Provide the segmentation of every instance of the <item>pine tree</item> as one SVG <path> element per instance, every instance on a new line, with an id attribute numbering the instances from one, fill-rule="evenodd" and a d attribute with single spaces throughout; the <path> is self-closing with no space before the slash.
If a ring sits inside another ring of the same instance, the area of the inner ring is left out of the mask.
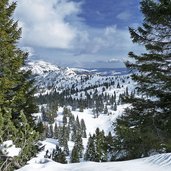
<path id="1" fill-rule="evenodd" d="M 36 131 L 32 129 L 24 113 L 22 111 L 20 114 L 20 125 L 18 126 L 18 130 L 17 137 L 19 137 L 15 140 L 17 145 L 18 145 L 23 148 L 20 154 L 19 163 L 24 164 L 32 157 L 36 155 L 35 154 L 37 150 L 35 145 L 33 145 L 33 143 L 37 138 L 38 140 L 38 133 L 36 133 Z"/>
<path id="2" fill-rule="evenodd" d="M 67 125 L 67 119 L 66 115 L 63 115 L 63 124 L 64 126 Z"/>
<path id="3" fill-rule="evenodd" d="M 70 155 L 69 154 L 69 151 L 68 142 L 65 138 L 64 142 L 64 146 L 63 144 L 64 147 L 63 151 L 66 156 Z"/>
<path id="4" fill-rule="evenodd" d="M 95 136 L 91 136 L 90 134 L 88 141 L 86 151 L 84 156 L 84 160 L 89 161 L 95 161 L 95 154 L 96 156 L 95 146 L 94 142 Z"/>
<path id="5" fill-rule="evenodd" d="M 82 139 L 81 132 L 78 132 L 76 135 L 76 137 L 74 141 L 75 142 L 75 146 L 77 150 L 79 157 L 82 158 L 83 148 L 84 150 Z"/>
<path id="6" fill-rule="evenodd" d="M 71 154 L 70 162 L 72 163 L 76 163 L 80 162 L 79 157 L 79 153 L 77 149 L 77 146 L 74 146 L 72 151 Z"/>
<path id="7" fill-rule="evenodd" d="M 107 114 L 108 113 L 108 109 L 106 104 L 104 110 L 104 114 Z"/>
<path id="8" fill-rule="evenodd" d="M 81 128 L 82 134 L 82 138 L 87 138 L 86 130 L 86 126 L 84 120 L 85 119 L 81 119 Z"/>
<path id="9" fill-rule="evenodd" d="M 35 146 L 37 139 L 37 134 L 34 130 L 36 127 L 32 114 L 37 111 L 37 107 L 35 105 L 35 101 L 34 97 L 35 89 L 33 86 L 33 82 L 30 71 L 26 71 L 21 68 L 25 65 L 27 56 L 28 54 L 21 51 L 17 46 L 18 41 L 20 38 L 21 32 L 21 28 L 18 28 L 18 24 L 12 18 L 13 13 L 16 7 L 16 2 L 9 3 L 9 0 L 2 0 L 0 3 L 0 65 L 0 115 L 1 119 L 0 127 L 2 128 L 0 133 L 1 135 L 1 142 L 8 140 L 13 140 L 21 149 L 21 155 L 17 159 L 20 164 L 24 164 L 29 158 L 35 154 Z"/>
<path id="10" fill-rule="evenodd" d="M 139 55 L 130 52 L 129 55 L 135 62 L 126 62 L 127 67 L 133 70 L 132 79 L 137 83 L 136 90 L 139 96 L 127 96 L 126 101 L 132 104 L 131 108 L 125 110 L 125 114 L 118 118 L 115 130 L 116 130 L 116 138 L 118 142 L 118 149 L 122 153 L 126 148 L 126 155 L 122 159 L 131 158 L 135 158 L 149 155 L 154 152 L 167 152 L 171 151 L 170 141 L 171 143 L 171 33 L 171 0 L 161 0 L 157 1 L 151 0 L 143 0 L 141 3 L 141 10 L 144 16 L 143 24 L 136 29 L 132 28 L 129 29 L 131 36 L 133 42 L 142 45 L 146 48 L 146 53 Z"/>
<path id="11" fill-rule="evenodd" d="M 56 122 L 55 124 L 54 129 L 54 138 L 58 139 L 59 133 L 58 127 Z"/>
<path id="12" fill-rule="evenodd" d="M 110 131 L 106 137 L 105 138 L 104 148 L 106 152 L 107 150 L 107 160 L 110 161 L 111 161 L 113 157 L 111 156 L 113 156 L 114 148 L 114 142 L 113 137 Z"/>
<path id="13" fill-rule="evenodd" d="M 94 141 L 95 145 L 95 152 L 96 150 L 95 155 L 95 161 L 98 162 L 102 162 L 107 161 L 107 148 L 105 148 L 105 140 L 104 131 L 100 131 L 99 128 L 97 128 L 95 133 L 95 137 Z"/>
<path id="14" fill-rule="evenodd" d="M 44 125 L 42 121 L 39 121 L 37 124 L 36 129 L 39 133 L 40 137 L 39 135 L 40 139 L 42 139 L 42 140 L 46 138 L 45 135 L 45 130 Z"/>
<path id="15" fill-rule="evenodd" d="M 114 111 L 117 111 L 117 105 L 115 101 L 113 108 Z"/>
<path id="16" fill-rule="evenodd" d="M 54 149 L 52 155 L 52 159 L 57 162 L 65 164 L 67 163 L 65 154 L 62 150 L 62 149 L 57 146 L 56 147 L 55 151 Z"/>
<path id="17" fill-rule="evenodd" d="M 54 134 L 53 127 L 53 125 L 51 123 L 48 127 L 48 136 L 46 137 L 51 138 L 52 138 Z"/>
<path id="18" fill-rule="evenodd" d="M 76 130 L 79 131 L 81 130 L 80 122 L 77 114 L 75 125 L 76 123 Z"/>
<path id="19" fill-rule="evenodd" d="M 67 142 L 69 139 L 69 131 L 67 126 L 63 126 L 58 128 L 59 129 L 58 134 L 59 144 L 62 146 L 64 146 L 65 142 Z"/>

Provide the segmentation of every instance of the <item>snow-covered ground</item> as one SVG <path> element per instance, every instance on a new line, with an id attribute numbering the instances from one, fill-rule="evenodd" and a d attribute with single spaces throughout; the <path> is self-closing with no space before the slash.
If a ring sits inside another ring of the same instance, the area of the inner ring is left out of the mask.
<path id="1" fill-rule="evenodd" d="M 104 130 L 104 131 L 106 135 L 110 132 L 109 131 L 114 134 L 112 125 L 113 123 L 119 115 L 121 115 L 124 109 L 130 105 L 127 104 L 123 105 L 119 105 L 116 112 L 111 110 L 111 114 L 110 115 L 104 114 L 100 114 L 98 118 L 94 118 L 94 116 L 92 110 L 93 109 L 85 109 L 84 112 L 72 111 L 72 112 L 76 119 L 77 115 L 79 119 L 79 120 L 84 119 L 87 130 L 87 135 L 96 133 L 95 132 L 96 128 L 99 128 L 100 130 Z"/>
<path id="2" fill-rule="evenodd" d="M 82 118 L 83 119 L 84 119 L 86 127 L 86 131 L 87 135 L 91 134 L 91 135 L 95 133 L 96 128 L 99 128 L 100 130 L 104 130 L 104 131 L 106 135 L 110 132 L 109 131 L 113 134 L 113 129 L 112 125 L 116 118 L 122 114 L 125 108 L 129 106 L 128 104 L 123 104 L 125 105 L 118 105 L 117 110 L 118 111 L 114 111 L 109 109 L 109 113 L 112 113 L 110 114 L 99 114 L 99 116 L 95 118 L 93 113 L 92 110 L 93 109 L 84 109 L 84 111 L 83 112 L 75 111 L 71 111 L 75 118 L 78 116 L 80 122 Z M 57 114 L 58 114 L 56 118 L 55 119 L 56 124 L 59 125 L 62 123 L 63 117 L 63 109 L 61 106 L 58 110 Z"/>
<path id="3" fill-rule="evenodd" d="M 57 163 L 49 159 L 45 159 L 44 161 L 36 161 L 38 162 L 32 160 L 29 164 L 18 170 L 17 171 L 65 171 L 170 171 L 171 169 L 171 154 L 160 154 L 162 155 L 157 155 L 150 157 L 142 159 L 133 160 L 120 162 L 110 162 L 102 163 L 88 162 L 84 162 L 73 164 L 63 164 Z"/>
<path id="4" fill-rule="evenodd" d="M 46 171 L 171 171 L 171 153 L 155 155 L 147 158 L 138 159 L 134 160 L 119 162 L 108 162 L 104 163 L 86 162 L 84 161 L 79 163 L 73 164 L 63 164 L 55 162 L 50 159 L 46 158 L 44 158 L 45 155 L 47 150 L 48 150 L 50 154 L 56 147 L 57 144 L 58 146 L 58 140 L 47 138 L 47 139 L 41 142 L 43 147 L 44 146 L 45 146 L 44 150 L 40 152 L 37 156 L 29 161 L 27 165 L 16 171 L 39 171 L 37 170 Z M 87 128 L 87 132 L 89 135 L 89 133 L 93 134 L 94 133 L 96 128 L 98 127 L 102 130 L 103 129 L 107 135 L 108 131 L 112 131 L 111 126 L 112 123 L 118 115 L 122 114 L 123 108 L 123 106 L 120 106 L 116 112 L 109 116 L 107 115 L 101 114 L 98 118 L 94 118 L 91 110 L 89 109 L 84 110 L 84 112 L 72 111 L 72 112 L 76 118 L 78 116 L 80 120 L 84 119 Z M 58 124 L 62 119 L 62 108 L 59 108 L 58 113 L 58 118 L 57 116 L 56 121 Z M 74 144 L 74 142 L 70 141 L 68 143 L 70 153 L 73 148 Z M 86 138 L 83 139 L 84 150 L 85 150 L 87 142 Z M 70 162 L 69 158 L 67 158 L 68 163 Z"/>
<path id="5" fill-rule="evenodd" d="M 9 141 L 6 141 L 1 144 L 0 145 L 0 149 L 3 155 L 10 157 L 18 156 L 21 150 L 22 149 L 18 148 L 14 145 L 12 140 L 7 140 Z"/>
<path id="6" fill-rule="evenodd" d="M 39 153 L 37 157 L 33 158 L 29 161 L 27 165 L 16 171 L 39 171 L 37 170 L 46 171 L 171 171 L 171 153 L 165 154 L 161 154 L 145 158 L 134 160 L 119 162 L 110 162 L 102 163 L 88 162 L 82 161 L 82 159 L 80 163 L 73 164 L 63 164 L 57 163 L 49 159 L 44 157 L 47 151 L 50 153 L 55 149 L 58 144 L 58 140 L 48 138 L 40 143 L 45 146 L 44 150 Z M 30 66 L 32 70 L 37 76 L 38 80 L 37 85 L 43 89 L 44 89 L 46 93 L 52 91 L 47 89 L 47 87 L 63 90 L 69 88 L 73 86 L 79 90 L 77 94 L 72 94 L 72 98 L 80 99 L 82 93 L 83 98 L 85 94 L 84 89 L 90 86 L 95 85 L 97 86 L 98 94 L 102 94 L 103 83 L 109 83 L 114 80 L 115 84 L 110 86 L 105 89 L 104 93 L 111 95 L 116 91 L 116 98 L 119 99 L 119 94 L 124 93 L 127 87 L 130 93 L 133 91 L 134 87 L 133 82 L 132 84 L 131 79 L 126 76 L 114 76 L 102 77 L 98 75 L 94 75 L 84 82 L 81 81 L 81 76 L 76 74 L 74 70 L 68 68 L 62 69 L 43 62 L 38 62 L 36 63 L 31 63 Z M 110 130 L 114 134 L 112 125 L 116 118 L 123 113 L 124 108 L 129 107 L 128 103 L 123 105 L 117 105 L 117 111 L 111 110 L 109 105 L 108 108 L 108 114 L 101 113 L 98 117 L 94 117 L 92 109 L 85 109 L 80 113 L 78 109 L 75 111 L 71 111 L 75 118 L 78 116 L 79 120 L 84 119 L 87 130 L 87 135 L 94 134 L 97 127 L 101 130 L 104 130 L 106 136 Z M 55 121 L 59 127 L 62 122 L 63 118 L 63 108 L 59 107 Z M 70 141 L 68 143 L 69 151 L 73 150 L 74 142 Z M 86 149 L 88 138 L 83 138 L 84 152 Z M 95 91 L 92 89 L 88 89 L 87 92 L 89 93 Z M 33 114 L 39 118 L 41 115 L 39 112 L 38 114 Z M 117 89 L 117 83 L 120 83 L 121 87 Z M 69 162 L 69 156 L 67 156 L 67 161 Z"/>

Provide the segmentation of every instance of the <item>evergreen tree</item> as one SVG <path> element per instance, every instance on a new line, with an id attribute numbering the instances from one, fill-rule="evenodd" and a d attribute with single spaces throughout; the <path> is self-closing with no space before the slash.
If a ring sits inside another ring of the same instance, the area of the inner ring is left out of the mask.
<path id="1" fill-rule="evenodd" d="M 78 154 L 80 158 L 82 157 L 82 153 L 84 148 L 83 146 L 82 137 L 80 132 L 79 131 L 76 135 L 76 137 L 74 141 L 75 142 L 75 146 L 77 150 Z"/>
<path id="2" fill-rule="evenodd" d="M 86 130 L 86 126 L 84 120 L 85 119 L 81 119 L 81 128 L 82 134 L 82 138 L 87 138 Z"/>
<path id="3" fill-rule="evenodd" d="M 95 156 L 96 152 L 95 149 L 94 140 L 95 136 L 91 136 L 90 134 L 88 141 L 86 151 L 84 156 L 84 160 L 89 161 L 95 161 Z"/>
<path id="4" fill-rule="evenodd" d="M 57 123 L 55 123 L 54 130 L 54 138 L 58 139 L 58 135 L 59 133 Z"/>
<path id="5" fill-rule="evenodd" d="M 113 139 L 113 137 L 110 131 L 106 137 L 105 136 L 105 141 L 104 148 L 107 153 L 107 159 L 108 161 L 112 161 L 113 157 L 114 147 L 114 143 L 115 143 Z"/>
<path id="6" fill-rule="evenodd" d="M 39 132 L 40 136 L 40 137 L 42 140 L 46 138 L 45 135 L 45 130 L 44 125 L 42 121 L 40 121 L 37 123 L 36 130 Z"/>
<path id="7" fill-rule="evenodd" d="M 68 108 L 66 106 L 65 108 L 64 106 L 63 111 L 64 116 L 68 117 L 69 116 L 69 112 L 70 112 Z"/>
<path id="8" fill-rule="evenodd" d="M 20 114 L 20 125 L 18 127 L 18 131 L 16 140 L 15 140 L 17 145 L 21 147 L 22 147 L 22 152 L 21 150 L 20 156 L 18 160 L 20 164 L 25 164 L 31 157 L 35 156 L 37 150 L 35 145 L 31 144 L 38 138 L 38 135 L 35 130 L 33 130 L 29 124 L 29 123 L 24 113 L 22 111 Z"/>
<path id="9" fill-rule="evenodd" d="M 76 130 L 79 131 L 81 130 L 80 122 L 77 114 L 75 125 L 76 123 Z"/>
<path id="10" fill-rule="evenodd" d="M 117 105 L 115 101 L 113 108 L 114 111 L 117 111 Z"/>
<path id="11" fill-rule="evenodd" d="M 66 115 L 63 115 L 63 124 L 64 126 L 67 125 L 67 119 Z"/>
<path id="12" fill-rule="evenodd" d="M 161 0 L 157 1 L 153 0 L 141 0 L 141 10 L 144 16 L 143 24 L 136 29 L 132 28 L 129 29 L 131 36 L 133 42 L 143 45 L 146 49 L 146 53 L 139 55 L 130 52 L 129 55 L 135 62 L 126 62 L 127 67 L 133 70 L 132 78 L 136 83 L 137 81 L 136 90 L 140 96 L 135 96 L 131 95 L 126 97 L 126 101 L 132 104 L 132 107 L 125 110 L 125 114 L 118 118 L 116 125 L 116 139 L 118 142 L 117 147 L 122 154 L 126 150 L 126 155 L 121 159 L 135 158 L 149 155 L 154 152 L 170 152 L 171 150 L 171 76 L 171 33 L 171 0 Z"/>
<path id="13" fill-rule="evenodd" d="M 104 131 L 100 131 L 98 127 L 96 130 L 94 142 L 95 144 L 95 161 L 98 162 L 107 161 L 107 149 L 105 147 L 105 140 Z"/>
<path id="14" fill-rule="evenodd" d="M 53 125 L 51 123 L 48 127 L 48 138 L 52 138 L 54 134 L 53 127 Z"/>
<path id="15" fill-rule="evenodd" d="M 65 145 L 65 141 L 66 143 L 69 139 L 69 131 L 67 126 L 61 126 L 63 127 L 59 127 L 58 137 L 59 139 L 59 143 L 62 147 L 63 146 Z"/>
<path id="16" fill-rule="evenodd" d="M 68 143 L 67 139 L 64 140 L 64 146 L 63 144 L 64 148 L 63 151 L 66 156 L 70 155 L 69 154 L 69 150 Z"/>
<path id="17" fill-rule="evenodd" d="M 110 147 L 109 143 L 112 143 L 107 141 L 108 140 L 112 140 L 108 137 L 105 137 L 104 132 L 105 131 L 100 131 L 98 127 L 96 130 L 96 132 L 92 137 L 91 134 L 88 140 L 87 147 L 86 153 L 85 151 L 84 159 L 88 161 L 104 162 L 108 160 L 108 154 L 111 153 L 112 150 L 109 151 L 109 145 Z"/>
<path id="18" fill-rule="evenodd" d="M 77 149 L 77 146 L 74 145 L 73 149 L 71 153 L 71 155 L 70 162 L 73 163 L 78 163 L 80 161 L 79 158 L 79 153 Z"/>
<path id="19" fill-rule="evenodd" d="M 104 112 L 104 114 L 108 114 L 108 110 L 107 105 L 105 105 Z"/>
<path id="20" fill-rule="evenodd" d="M 69 127 L 72 127 L 73 126 L 75 122 L 75 118 L 73 114 L 72 113 L 69 117 L 69 124 L 68 122 Z"/>
<path id="21" fill-rule="evenodd" d="M 35 89 L 33 86 L 33 82 L 30 71 L 26 71 L 21 68 L 25 65 L 27 56 L 28 54 L 23 52 L 17 47 L 17 43 L 20 38 L 21 32 L 21 28 L 18 28 L 18 24 L 12 18 L 13 13 L 16 7 L 16 2 L 9 3 L 9 0 L 2 0 L 0 3 L 0 65 L 0 118 L 1 136 L 0 141 L 13 140 L 21 149 L 20 155 L 17 159 L 20 165 L 25 163 L 29 158 L 35 154 L 35 146 L 38 136 L 34 129 L 37 128 L 33 118 L 32 113 L 36 112 L 37 108 L 35 105 L 35 101 L 34 97 Z M 14 163 L 10 165 L 13 167 Z M 12 168 L 8 168 L 9 171 Z"/>
<path id="22" fill-rule="evenodd" d="M 57 146 L 56 147 L 55 151 L 54 149 L 52 155 L 52 159 L 57 162 L 65 164 L 67 163 L 65 154 L 62 150 L 62 149 Z"/>

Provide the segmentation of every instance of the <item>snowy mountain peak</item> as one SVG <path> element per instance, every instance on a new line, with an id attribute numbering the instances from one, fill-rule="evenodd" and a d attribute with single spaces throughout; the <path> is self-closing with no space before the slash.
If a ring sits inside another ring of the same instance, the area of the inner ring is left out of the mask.
<path id="1" fill-rule="evenodd" d="M 76 75 L 76 74 L 71 68 L 67 67 L 66 67 L 64 71 L 66 73 L 64 74 L 71 75 Z"/>
<path id="2" fill-rule="evenodd" d="M 55 71 L 59 71 L 60 69 L 60 68 L 47 62 L 43 61 L 30 61 L 29 63 L 28 61 L 27 68 L 31 70 L 33 74 L 38 75 L 40 75 L 48 72 Z"/>

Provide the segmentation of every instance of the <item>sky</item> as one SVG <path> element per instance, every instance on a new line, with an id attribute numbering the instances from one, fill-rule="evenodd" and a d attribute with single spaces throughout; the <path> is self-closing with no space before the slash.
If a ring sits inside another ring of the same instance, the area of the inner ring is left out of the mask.
<path id="1" fill-rule="evenodd" d="M 142 53 L 143 47 L 132 43 L 128 29 L 128 27 L 136 27 L 142 24 L 142 15 L 140 11 L 139 0 L 66 0 L 17 0 L 17 7 L 14 14 L 14 19 L 18 21 L 20 27 L 22 27 L 22 33 L 19 45 L 22 49 L 30 52 L 31 58 L 38 59 L 42 59 L 63 66 L 84 67 L 92 62 L 93 63 L 105 61 L 109 62 L 113 61 L 122 61 L 126 60 L 129 51 L 133 51 L 137 53 Z"/>

